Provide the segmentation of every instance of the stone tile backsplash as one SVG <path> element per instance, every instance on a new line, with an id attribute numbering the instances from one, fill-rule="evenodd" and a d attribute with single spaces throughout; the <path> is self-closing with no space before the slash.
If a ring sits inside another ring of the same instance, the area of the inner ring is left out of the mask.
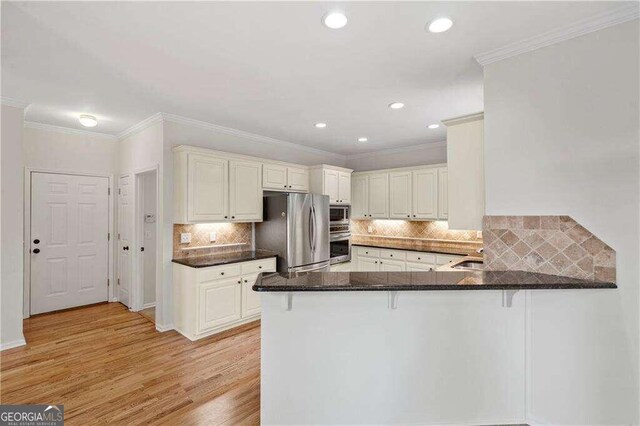
<path id="1" fill-rule="evenodd" d="M 466 242 L 482 242 L 482 238 L 477 231 L 469 231 L 449 230 L 448 225 L 446 221 L 416 221 L 394 220 L 351 220 L 353 234 L 381 237 L 410 238 L 417 239 L 444 240 Z M 372 232 L 367 232 L 370 225 Z"/>
<path id="2" fill-rule="evenodd" d="M 485 270 L 519 270 L 612 282 L 616 280 L 616 262 L 615 251 L 578 223 L 569 216 L 485 216 L 483 221 L 484 255 Z"/>
<path id="3" fill-rule="evenodd" d="M 173 224 L 173 259 L 188 257 L 205 255 L 215 253 L 224 253 L 229 252 L 251 250 L 252 246 L 252 223 L 210 223 L 206 224 Z M 180 243 L 180 233 L 191 233 L 191 243 L 185 244 Z M 215 242 L 210 242 L 210 236 L 211 232 L 216 232 L 216 238 Z M 208 248 L 197 248 L 204 246 Z"/>

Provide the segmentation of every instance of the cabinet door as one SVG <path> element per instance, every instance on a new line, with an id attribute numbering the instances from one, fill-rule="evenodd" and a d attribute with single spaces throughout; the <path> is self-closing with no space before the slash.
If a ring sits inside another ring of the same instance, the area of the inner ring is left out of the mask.
<path id="1" fill-rule="evenodd" d="M 198 331 L 201 332 L 239 320 L 241 317 L 241 292 L 240 277 L 228 279 L 208 282 L 199 285 L 198 316 Z"/>
<path id="2" fill-rule="evenodd" d="M 406 271 L 409 272 L 421 272 L 430 271 L 434 270 L 435 265 L 424 264 L 422 263 L 417 263 L 407 262 L 406 265 Z"/>
<path id="3" fill-rule="evenodd" d="M 230 200 L 230 218 L 234 221 L 262 221 L 262 206 L 263 200 L 262 196 L 261 169 L 261 164 L 256 162 L 231 160 L 229 165 L 230 169 L 230 182 L 229 186 Z"/>
<path id="4" fill-rule="evenodd" d="M 352 198 L 351 217 L 354 219 L 368 218 L 368 176 L 352 176 Z"/>
<path id="5" fill-rule="evenodd" d="M 380 261 L 380 271 L 395 272 L 406 271 L 406 265 L 404 261 L 390 260 L 385 259 Z"/>
<path id="6" fill-rule="evenodd" d="M 346 172 L 338 172 L 338 202 L 341 203 L 347 204 L 351 203 L 351 174 Z"/>
<path id="7" fill-rule="evenodd" d="M 261 310 L 261 302 L 260 293 L 253 291 L 252 288 L 255 283 L 257 278 L 257 274 L 252 274 L 250 275 L 246 275 L 242 277 L 242 316 L 243 318 L 255 315 L 260 314 Z"/>
<path id="8" fill-rule="evenodd" d="M 423 219 L 437 219 L 438 215 L 438 196 L 437 192 L 438 186 L 438 169 L 432 169 L 418 170 L 413 172 L 413 211 L 412 218 Z"/>
<path id="9" fill-rule="evenodd" d="M 330 198 L 330 203 L 337 203 L 339 194 L 339 179 L 338 172 L 334 170 L 323 170 L 324 188 L 324 195 L 328 195 Z"/>
<path id="10" fill-rule="evenodd" d="M 446 220 L 448 217 L 448 173 L 447 168 L 439 168 L 438 171 L 438 218 Z"/>
<path id="11" fill-rule="evenodd" d="M 199 154 L 188 154 L 187 207 L 188 221 L 218 221 L 228 219 L 229 209 L 229 203 L 228 196 L 229 192 L 228 177 L 228 160 Z"/>
<path id="12" fill-rule="evenodd" d="M 408 219 L 411 217 L 412 209 L 411 210 L 412 202 L 412 172 L 398 172 L 389 174 L 389 195 L 390 203 L 389 212 L 391 218 L 404 219 Z"/>
<path id="13" fill-rule="evenodd" d="M 287 169 L 287 180 L 288 188 L 295 191 L 308 192 L 309 190 L 309 174 L 308 170 L 299 168 L 289 167 Z"/>
<path id="14" fill-rule="evenodd" d="M 282 190 L 287 189 L 287 167 L 278 165 L 268 164 L 264 164 L 262 172 L 263 178 L 263 188 L 269 189 Z"/>
<path id="15" fill-rule="evenodd" d="M 369 175 L 368 194 L 369 207 L 368 212 L 370 218 L 389 218 L 389 188 L 388 173 L 383 174 Z"/>
<path id="16" fill-rule="evenodd" d="M 357 261 L 357 272 L 375 272 L 379 271 L 379 260 L 374 258 L 370 258 L 361 256 L 358 256 Z"/>

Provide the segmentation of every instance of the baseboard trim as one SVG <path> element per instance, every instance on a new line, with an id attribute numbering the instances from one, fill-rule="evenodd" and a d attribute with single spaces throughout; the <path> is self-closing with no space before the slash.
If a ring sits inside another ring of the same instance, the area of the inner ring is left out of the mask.
<path id="1" fill-rule="evenodd" d="M 0 351 L 2 351 L 26 345 L 26 342 L 24 338 L 20 339 L 9 342 L 3 343 L 0 344 Z"/>
<path id="2" fill-rule="evenodd" d="M 149 303 L 143 304 L 143 309 L 146 309 L 151 308 L 156 306 L 156 302 L 153 302 Z"/>
<path id="3" fill-rule="evenodd" d="M 160 324 L 156 324 L 156 330 L 160 332 L 164 332 L 172 330 L 176 329 L 175 328 L 173 324 L 162 325 Z"/>

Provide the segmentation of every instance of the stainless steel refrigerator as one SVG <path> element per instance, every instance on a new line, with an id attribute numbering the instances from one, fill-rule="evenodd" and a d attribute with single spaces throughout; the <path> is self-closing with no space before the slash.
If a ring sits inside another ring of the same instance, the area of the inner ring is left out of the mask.
<path id="1" fill-rule="evenodd" d="M 256 223 L 255 230 L 255 240 L 256 248 L 278 252 L 277 267 L 278 272 L 303 272 L 328 270 L 330 262 L 329 227 L 329 197 L 325 195 L 313 194 L 282 193 L 265 195 L 263 205 L 263 222 Z"/>

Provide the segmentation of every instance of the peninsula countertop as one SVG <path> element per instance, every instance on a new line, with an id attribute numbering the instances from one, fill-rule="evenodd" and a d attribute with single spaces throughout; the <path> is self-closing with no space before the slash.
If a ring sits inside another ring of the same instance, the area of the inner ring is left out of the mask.
<path id="1" fill-rule="evenodd" d="M 273 252 L 264 250 L 257 250 L 255 251 L 245 251 L 221 253 L 172 259 L 172 262 L 186 266 L 196 268 L 201 268 L 228 264 L 277 257 L 277 254 Z"/>
<path id="2" fill-rule="evenodd" d="M 616 283 L 594 281 L 547 274 L 519 271 L 427 271 L 423 272 L 314 272 L 297 275 L 282 273 L 264 273 L 259 275 L 252 290 L 260 292 L 296 292 L 300 291 L 311 292 L 342 291 L 426 291 L 449 290 L 492 290 L 571 289 L 594 289 L 617 288 Z"/>

